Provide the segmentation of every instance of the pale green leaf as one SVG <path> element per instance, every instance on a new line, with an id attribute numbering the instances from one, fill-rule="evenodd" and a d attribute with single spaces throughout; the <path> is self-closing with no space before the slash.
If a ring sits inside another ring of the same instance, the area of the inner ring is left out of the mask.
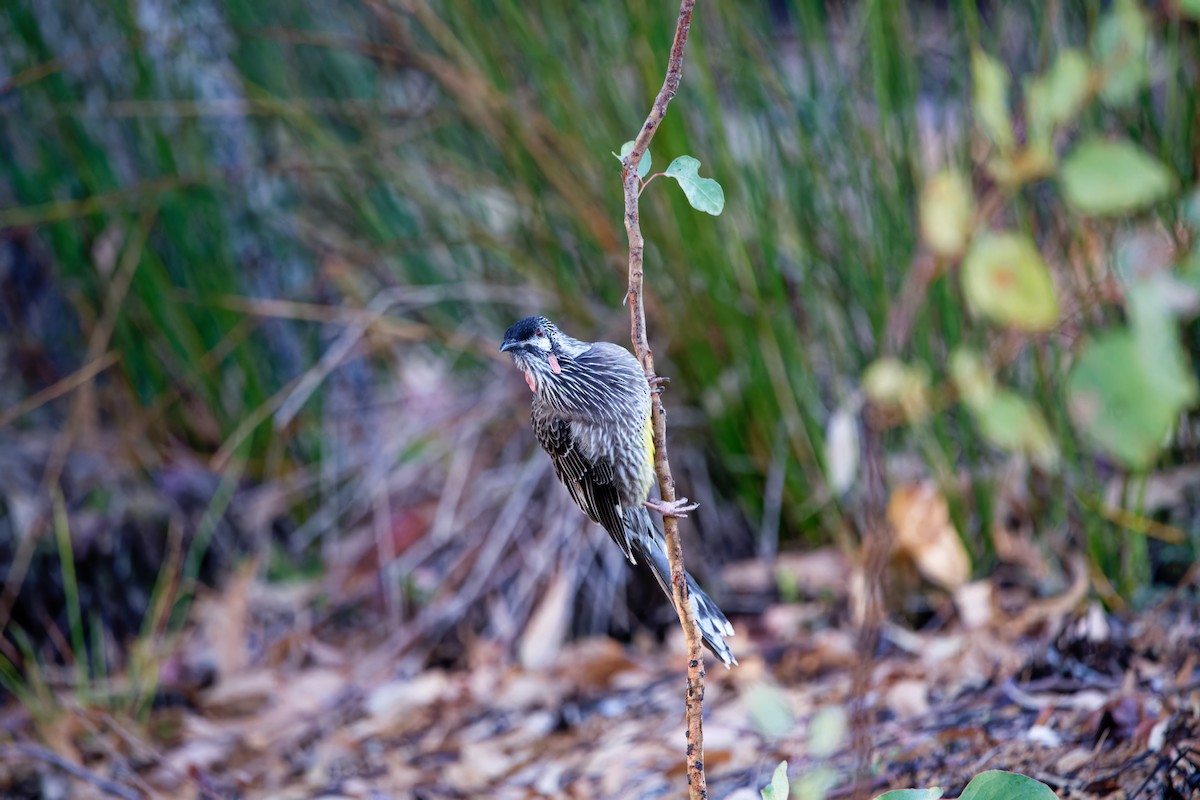
<path id="1" fill-rule="evenodd" d="M 794 729 L 795 721 L 786 695 L 774 683 L 758 682 L 751 685 L 743 694 L 743 702 L 748 712 L 751 724 L 759 734 L 768 739 L 780 738 Z"/>
<path id="2" fill-rule="evenodd" d="M 972 232 L 974 211 L 974 197 L 966 180 L 958 171 L 948 170 L 935 175 L 925 184 L 920 197 L 919 217 L 921 234 L 933 252 L 949 258 L 957 257 L 963 252 Z"/>
<path id="3" fill-rule="evenodd" d="M 950 374 L 958 390 L 959 396 L 967 406 L 973 410 L 984 409 L 996 393 L 996 383 L 992 371 L 977 353 L 965 348 L 957 348 L 952 353 L 950 359 Z"/>
<path id="4" fill-rule="evenodd" d="M 699 177 L 698 172 L 701 162 L 690 156 L 680 156 L 671 163 L 664 174 L 677 180 L 690 204 L 697 210 L 716 216 L 721 214 L 724 206 L 724 194 L 721 185 L 713 179 Z"/>
<path id="5" fill-rule="evenodd" d="M 1055 471 L 1059 465 L 1060 455 L 1057 442 L 1039 409 L 1027 399 L 1008 389 L 1000 389 L 981 407 L 971 407 L 974 419 L 985 439 L 995 446 L 1007 452 L 1024 455 L 1034 464 L 1047 471 Z"/>
<path id="6" fill-rule="evenodd" d="M 1135 101 L 1141 89 L 1149 82 L 1148 33 L 1146 17 L 1136 0 L 1116 0 L 1109 12 L 1102 17 L 1098 25 L 1093 43 L 1093 51 L 1102 73 L 1100 96 L 1107 104 L 1115 106 L 1127 106 Z"/>
<path id="7" fill-rule="evenodd" d="M 1102 334 L 1086 345 L 1072 367 L 1067 384 L 1068 406 L 1076 426 L 1094 444 L 1131 468 L 1141 470 L 1151 465 L 1180 412 L 1196 402 L 1197 388 L 1194 376 L 1187 371 L 1185 359 L 1174 335 L 1166 338 L 1152 326 L 1145 326 L 1140 341 L 1133 331 L 1119 330 Z M 1149 346 L 1164 348 L 1148 354 Z"/>
<path id="8" fill-rule="evenodd" d="M 1009 103 L 1009 74 L 1002 64 L 980 49 L 975 49 L 972 54 L 973 98 L 975 114 L 982 129 L 1003 153 L 1013 149 L 1014 139 Z"/>
<path id="9" fill-rule="evenodd" d="M 1059 306 L 1048 269 L 1032 241 L 1023 235 L 1000 233 L 976 236 L 963 262 L 961 278 L 965 295 L 972 308 L 996 322 L 1032 331 L 1048 330 L 1058 322 Z"/>
<path id="10" fill-rule="evenodd" d="M 1163 274 L 1155 279 L 1141 282 L 1130 290 L 1127 297 L 1127 306 L 1136 349 L 1145 372 L 1161 402 L 1172 404 L 1181 410 L 1196 403 L 1198 391 L 1195 376 L 1189 366 L 1187 356 L 1180 343 L 1180 331 L 1177 319 L 1180 308 L 1179 295 L 1186 291 L 1186 286 L 1180 285 L 1169 276 Z"/>
<path id="11" fill-rule="evenodd" d="M 809 754 L 815 758 L 827 758 L 837 753 L 844 742 L 848 724 L 848 719 L 845 709 L 840 706 L 826 706 L 818 710 L 812 717 L 809 727 Z"/>
<path id="12" fill-rule="evenodd" d="M 958 800 L 1057 800 L 1057 796 L 1048 786 L 1032 778 L 1014 773 L 996 770 L 992 770 L 978 774 L 968 784 Z"/>
<path id="13" fill-rule="evenodd" d="M 787 774 L 788 764 L 786 760 L 781 762 L 775 769 L 772 776 L 771 783 L 760 791 L 761 797 L 765 800 L 788 800 L 789 794 L 789 784 Z"/>
<path id="14" fill-rule="evenodd" d="M 1031 80 L 1026 87 L 1027 120 L 1030 141 L 1041 146 L 1048 146 L 1055 130 L 1072 122 L 1087 102 L 1091 89 L 1091 67 L 1086 56 L 1078 50 L 1069 48 L 1060 51 L 1053 64 L 1046 73 Z"/>
<path id="15" fill-rule="evenodd" d="M 639 178 L 643 179 L 650 171 L 652 164 L 651 156 L 648 148 L 644 153 L 639 163 L 637 173 Z M 632 151 L 635 142 L 631 140 L 622 145 L 619 155 L 615 153 L 612 155 L 623 161 L 626 156 Z"/>
<path id="16" fill-rule="evenodd" d="M 984 437 L 993 445 L 1007 452 L 1023 454 L 1040 467 L 1048 471 L 1055 470 L 1059 462 L 1058 445 L 1039 409 L 1029 401 L 1011 390 L 998 387 L 992 371 L 977 353 L 964 348 L 958 348 L 950 356 L 950 373 L 961 397 Z"/>
<path id="17" fill-rule="evenodd" d="M 911 789 L 893 790 L 877 796 L 874 800 L 940 800 L 943 795 L 943 790 L 939 787 L 925 789 Z"/>
<path id="18" fill-rule="evenodd" d="M 1062 187 L 1068 203 L 1082 213 L 1099 216 L 1120 214 L 1146 207 L 1166 197 L 1175 189 L 1175 179 L 1163 164 L 1130 142 L 1121 140 L 1113 141 L 1093 138 L 1081 142 L 1064 161 L 1061 172 Z"/>
<path id="19" fill-rule="evenodd" d="M 839 773 L 828 765 L 823 764 L 809 769 L 792 783 L 792 791 L 796 800 L 826 800 L 830 792 L 838 784 Z"/>
<path id="20" fill-rule="evenodd" d="M 1195 18 L 1200 18 L 1200 0 L 1177 0 L 1177 4 L 1180 11 L 1185 15 Z"/>

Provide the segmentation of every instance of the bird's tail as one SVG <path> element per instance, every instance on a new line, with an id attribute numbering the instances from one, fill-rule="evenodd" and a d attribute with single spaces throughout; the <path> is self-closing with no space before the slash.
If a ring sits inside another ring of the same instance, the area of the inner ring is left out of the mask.
<path id="1" fill-rule="evenodd" d="M 655 526 L 647 508 L 640 507 L 626 510 L 626 529 L 630 534 L 629 541 L 633 555 L 642 563 L 647 565 L 668 597 L 673 601 L 669 563 L 666 552 L 663 533 Z M 724 637 L 735 635 L 732 625 L 717 605 L 698 585 L 690 574 L 686 574 L 690 603 L 705 645 L 718 657 L 727 668 L 738 663 L 725 641 Z"/>

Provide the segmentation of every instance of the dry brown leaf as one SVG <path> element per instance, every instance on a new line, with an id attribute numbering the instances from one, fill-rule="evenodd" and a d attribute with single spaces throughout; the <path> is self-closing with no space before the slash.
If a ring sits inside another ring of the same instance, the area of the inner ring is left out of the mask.
<path id="1" fill-rule="evenodd" d="M 207 714 L 213 717 L 240 717 L 254 713 L 264 707 L 275 695 L 279 687 L 277 671 L 261 669 L 248 672 L 242 672 L 221 680 L 212 688 L 202 693 L 200 697 L 200 704 Z"/>
<path id="2" fill-rule="evenodd" d="M 214 659 L 218 670 L 218 680 L 226 680 L 244 670 L 250 661 L 247 643 L 248 598 L 257 570 L 257 559 L 250 559 L 234 573 L 220 590 L 206 593 L 197 603 L 197 616 L 200 621 L 200 637 L 210 657 Z"/>
<path id="3" fill-rule="evenodd" d="M 916 679 L 903 679 L 897 681 L 888 689 L 885 700 L 887 707 L 893 711 L 899 719 L 911 718 L 926 714 L 930 710 L 929 691 L 928 683 L 924 680 Z"/>
<path id="4" fill-rule="evenodd" d="M 970 559 L 951 520 L 948 505 L 944 497 L 932 482 L 925 481 L 919 484 L 899 486 L 892 494 L 887 505 L 887 517 L 895 533 L 897 550 L 912 559 L 921 575 L 930 581 L 949 590 L 954 590 L 969 580 L 971 571 Z"/>
<path id="5" fill-rule="evenodd" d="M 834 547 L 827 547 L 801 553 L 781 553 L 776 560 L 776 574 L 807 596 L 815 596 L 826 593 L 836 596 L 844 595 L 849 577 L 850 567 L 844 553 Z"/>
<path id="6" fill-rule="evenodd" d="M 577 687 L 590 688 L 602 688 L 610 686 L 618 674 L 630 670 L 640 670 L 641 668 L 618 642 L 608 637 L 595 637 L 568 644 L 562 651 L 558 660 L 558 673 Z"/>
<path id="7" fill-rule="evenodd" d="M 521 665 L 528 669 L 541 669 L 550 665 L 561 650 L 569 628 L 572 605 L 570 598 L 575 589 L 567 574 L 560 570 L 556 573 L 525 628 L 518 647 L 518 657 Z"/>
<path id="8" fill-rule="evenodd" d="M 431 704 L 443 698 L 451 688 L 451 683 L 444 671 L 430 670 L 410 679 L 401 678 L 381 685 L 369 693 L 364 702 L 367 718 L 353 725 L 351 731 L 354 738 L 359 740 L 386 733 L 400 723 L 415 710 Z"/>

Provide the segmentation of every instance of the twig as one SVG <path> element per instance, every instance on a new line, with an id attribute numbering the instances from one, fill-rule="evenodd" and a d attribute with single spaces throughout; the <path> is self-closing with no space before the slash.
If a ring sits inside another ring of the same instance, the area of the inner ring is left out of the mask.
<path id="1" fill-rule="evenodd" d="M 49 402 L 73 391 L 119 361 L 121 356 L 119 351 L 111 350 L 100 357 L 87 363 L 71 374 L 9 408 L 0 411 L 0 427 L 5 427 L 24 415 Z"/>
<path id="2" fill-rule="evenodd" d="M 140 800 L 143 796 L 139 791 L 107 779 L 84 767 L 75 764 L 53 752 L 41 746 L 25 743 L 17 743 L 9 745 L 0 745 L 0 757 L 6 760 L 10 758 L 24 757 L 41 761 L 57 768 L 80 780 L 87 782 L 106 794 L 131 800 Z"/>
<path id="3" fill-rule="evenodd" d="M 631 340 L 648 379 L 655 377 L 653 354 L 647 338 L 643 297 L 643 264 L 644 242 L 640 228 L 638 201 L 639 193 L 638 166 L 681 82 L 684 50 L 688 36 L 695 0 L 682 0 L 665 80 L 631 149 L 622 162 L 622 178 L 624 194 L 625 226 L 629 242 L 628 301 L 631 320 Z M 685 710 L 687 730 L 686 770 L 691 800 L 700 800 L 708 797 L 703 759 L 702 708 L 705 676 L 700 634 L 689 599 L 677 519 L 664 515 L 664 529 L 671 572 L 672 596 L 682 625 L 688 648 L 688 662 Z M 659 392 L 652 392 L 652 416 L 656 471 L 663 502 L 675 501 L 676 495 L 667 455 L 665 410 Z"/>

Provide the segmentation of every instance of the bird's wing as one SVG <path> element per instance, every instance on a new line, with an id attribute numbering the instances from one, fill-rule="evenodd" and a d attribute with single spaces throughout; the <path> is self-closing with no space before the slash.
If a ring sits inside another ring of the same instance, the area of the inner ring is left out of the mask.
<path id="1" fill-rule="evenodd" d="M 533 426 L 538 441 L 551 457 L 558 478 L 566 486 L 575 502 L 590 519 L 604 528 L 632 562 L 636 563 L 625 527 L 612 464 L 605 459 L 594 460 L 586 458 L 580 451 L 572 431 L 572 422 L 555 415 L 542 416 L 534 413 Z"/>

